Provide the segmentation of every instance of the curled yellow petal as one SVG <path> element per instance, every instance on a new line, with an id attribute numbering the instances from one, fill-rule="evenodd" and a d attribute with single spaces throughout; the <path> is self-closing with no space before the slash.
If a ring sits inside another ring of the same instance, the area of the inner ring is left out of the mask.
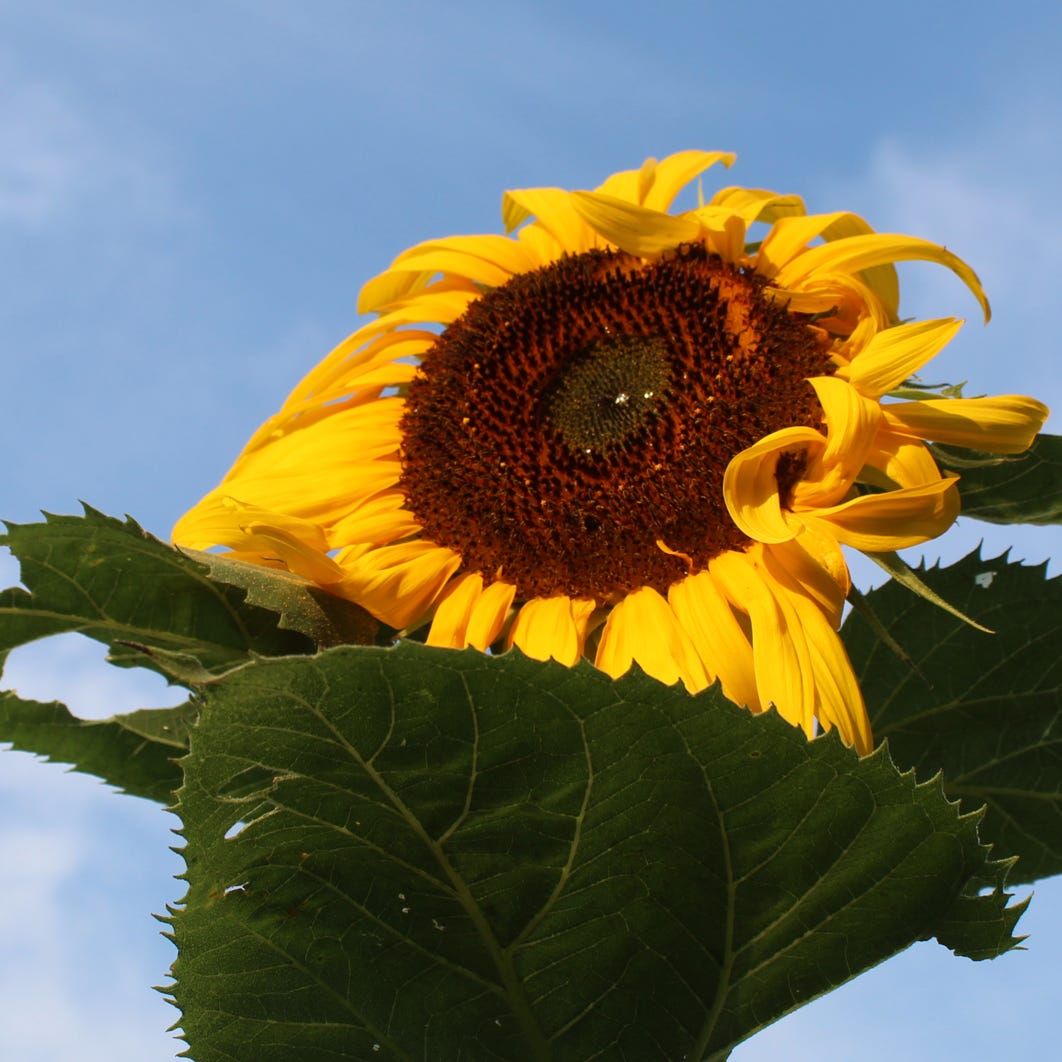
<path id="1" fill-rule="evenodd" d="M 999 396 L 964 399 L 938 399 L 888 404 L 883 406 L 886 423 L 894 431 L 941 443 L 1000 453 L 1019 453 L 1027 450 L 1049 414 L 1048 407 L 1035 399 L 1020 395 Z"/>
<path id="2" fill-rule="evenodd" d="M 804 479 L 820 482 L 800 483 L 794 493 L 794 501 L 802 498 L 801 489 L 806 488 L 829 504 L 837 500 L 855 480 L 874 441 L 881 419 L 880 408 L 876 402 L 866 398 L 846 382 L 835 377 L 814 377 L 808 381 L 815 390 L 826 419 L 827 441 L 825 448 L 814 455 Z"/>
<path id="3" fill-rule="evenodd" d="M 982 286 L 975 272 L 960 258 L 940 245 L 914 237 L 875 233 L 853 236 L 830 243 L 809 248 L 784 265 L 777 274 L 776 281 L 782 287 L 799 289 L 817 273 L 839 271 L 864 273 L 873 267 L 909 260 L 929 260 L 946 266 L 964 282 L 978 300 L 987 322 L 990 316 L 990 307 Z M 779 225 L 797 219 L 784 219 Z"/>
<path id="4" fill-rule="evenodd" d="M 737 527 L 752 539 L 762 542 L 781 542 L 793 538 L 800 530 L 799 524 L 791 524 L 781 504 L 776 473 L 779 458 L 784 452 L 799 452 L 809 445 L 824 447 L 826 440 L 814 429 L 803 427 L 791 427 L 772 433 L 735 456 L 730 462 L 724 474 L 723 497 L 728 510 Z"/>
<path id="5" fill-rule="evenodd" d="M 860 481 L 888 490 L 898 487 L 914 487 L 937 482 L 942 478 L 939 469 L 928 448 L 922 440 L 895 433 L 882 427 L 876 434 L 874 444 L 866 457 L 866 465 L 860 474 Z M 873 475 L 875 471 L 881 475 Z"/>
<path id="6" fill-rule="evenodd" d="M 799 513 L 799 519 L 810 527 L 819 527 L 831 533 L 843 544 L 866 552 L 885 552 L 921 544 L 942 534 L 959 515 L 960 503 L 956 479 L 951 478 L 920 486 L 861 496 L 831 508 Z"/>

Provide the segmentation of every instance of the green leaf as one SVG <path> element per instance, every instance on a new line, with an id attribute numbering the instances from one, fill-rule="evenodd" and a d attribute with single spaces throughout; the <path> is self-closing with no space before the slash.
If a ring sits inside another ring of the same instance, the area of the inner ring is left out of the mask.
<path id="1" fill-rule="evenodd" d="M 131 519 L 123 523 L 86 507 L 85 517 L 47 515 L 45 524 L 10 525 L 0 544 L 8 546 L 21 563 L 22 580 L 30 592 L 15 587 L 0 593 L 0 661 L 11 648 L 54 634 L 76 631 L 110 646 L 110 661 L 120 666 L 147 666 L 168 676 L 167 653 L 194 660 L 208 673 L 222 672 L 249 659 L 251 654 L 276 655 L 312 652 L 314 647 L 305 636 L 278 628 L 277 613 L 245 603 L 245 590 L 211 582 L 203 566 L 145 532 Z"/>
<path id="2" fill-rule="evenodd" d="M 963 515 L 994 523 L 1056 524 L 1062 522 L 1062 437 L 1042 434 L 1035 439 L 1030 450 L 1023 454 L 1003 456 L 943 445 L 932 445 L 932 450 L 941 468 L 958 474 Z"/>
<path id="3" fill-rule="evenodd" d="M 1062 872 L 1062 580 L 1046 578 L 1044 567 L 1008 563 L 1006 556 L 985 560 L 976 551 L 949 568 L 919 571 L 933 590 L 997 633 L 981 633 L 893 583 L 866 594 L 870 608 L 911 660 L 906 663 L 880 642 L 865 619 L 852 612 L 841 632 L 866 699 L 876 740 L 887 739 L 895 762 L 927 779 L 942 770 L 946 792 L 969 810 L 988 804 L 981 835 L 1005 854 L 1021 856 L 1010 878 L 1020 883 Z"/>
<path id="4" fill-rule="evenodd" d="M 306 635 L 319 648 L 347 645 L 373 644 L 379 624 L 368 612 L 350 602 L 328 593 L 304 579 L 289 572 L 233 560 L 225 556 L 182 548 L 183 553 L 205 566 L 214 581 L 244 588 L 248 604 L 261 606 L 279 615 L 279 627 Z"/>
<path id="5" fill-rule="evenodd" d="M 173 991 L 196 1062 L 367 1059 L 702 1059 L 719 1057 L 764 1025 L 921 938 L 938 934 L 974 958 L 1005 952 L 1020 908 L 1007 908 L 1005 895 L 967 895 L 973 884 L 1001 884 L 1007 865 L 989 862 L 972 814 L 961 818 L 934 781 L 921 785 L 896 770 L 884 749 L 861 761 L 832 736 L 811 743 L 772 713 L 756 718 L 711 690 L 694 697 L 635 672 L 616 682 L 584 663 L 571 669 L 522 657 L 435 649 L 405 642 L 394 648 L 334 649 L 314 658 L 256 662 L 205 689 L 177 808 L 185 827 L 188 893 L 171 921 L 178 950 Z"/>
<path id="6" fill-rule="evenodd" d="M 129 794 L 144 797 L 168 805 L 183 779 L 177 760 L 187 752 L 188 732 L 197 710 L 190 702 L 175 708 L 142 710 L 101 721 L 77 719 L 59 702 L 45 704 L 20 699 L 13 693 L 3 690 L 0 694 L 0 737 L 17 749 L 36 753 L 54 761 L 72 764 L 76 770 L 94 775 Z"/>

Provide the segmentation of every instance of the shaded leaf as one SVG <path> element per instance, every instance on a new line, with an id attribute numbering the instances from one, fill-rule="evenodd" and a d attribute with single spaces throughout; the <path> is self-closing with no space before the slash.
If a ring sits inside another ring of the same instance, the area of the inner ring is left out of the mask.
<path id="1" fill-rule="evenodd" d="M 1026 453 L 1014 455 L 997 455 L 951 446 L 935 445 L 931 447 L 941 469 L 958 473 L 963 515 L 994 523 L 1056 524 L 1062 522 L 1062 436 L 1040 434 Z"/>
<path id="2" fill-rule="evenodd" d="M 188 732 L 198 710 L 190 703 L 174 708 L 146 709 L 100 721 L 78 719 L 60 702 L 42 703 L 20 699 L 14 693 L 3 691 L 0 695 L 0 738 L 17 749 L 35 753 L 53 761 L 72 764 L 76 770 L 94 775 L 127 793 L 169 805 L 182 780 L 181 770 L 177 762 L 187 751 Z"/>
<path id="3" fill-rule="evenodd" d="M 1062 872 L 1062 580 L 1045 578 L 1044 567 L 1009 563 L 1006 556 L 983 560 L 977 550 L 949 568 L 920 570 L 921 578 L 939 594 L 997 633 L 981 633 L 893 583 L 866 594 L 870 608 L 914 664 L 916 671 L 880 642 L 863 616 L 851 613 L 841 632 L 866 699 L 876 740 L 888 739 L 895 762 L 927 779 L 943 770 L 945 791 L 969 810 L 988 804 L 981 835 L 1003 854 L 1021 856 L 1010 878 L 1019 883 Z"/>
<path id="4" fill-rule="evenodd" d="M 206 688 L 177 809 L 185 826 L 188 893 L 172 924 L 179 951 L 174 992 L 196 1062 L 350 1059 L 700 1059 L 719 1056 L 761 1027 L 923 936 L 941 933 L 951 946 L 980 957 L 1008 950 L 1017 914 L 1002 895 L 964 896 L 971 881 L 1001 883 L 1007 864 L 991 863 L 977 837 L 976 816 L 959 817 L 935 780 L 920 786 L 894 768 L 884 749 L 861 761 L 832 736 L 812 743 L 773 714 L 754 717 L 711 690 L 694 697 L 636 673 L 615 682 L 585 663 L 573 669 L 523 658 L 433 649 L 407 642 L 391 649 L 337 649 L 312 658 L 257 662 Z"/>

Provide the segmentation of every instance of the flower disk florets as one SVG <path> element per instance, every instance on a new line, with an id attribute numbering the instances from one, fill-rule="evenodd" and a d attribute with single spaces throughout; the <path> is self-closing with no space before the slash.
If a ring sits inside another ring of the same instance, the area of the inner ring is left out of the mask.
<path id="1" fill-rule="evenodd" d="M 687 245 L 650 263 L 620 252 L 589 251 L 522 275 L 476 299 L 428 351 L 410 388 L 403 420 L 403 485 L 408 506 L 431 540 L 460 552 L 469 568 L 512 581 L 527 596 L 566 594 L 610 601 L 646 584 L 661 591 L 725 549 L 743 549 L 750 541 L 736 528 L 723 503 L 722 478 L 729 461 L 744 448 L 782 426 L 821 424 L 822 411 L 806 378 L 832 372 L 823 332 L 764 295 L 762 280 L 711 255 L 701 245 Z"/>

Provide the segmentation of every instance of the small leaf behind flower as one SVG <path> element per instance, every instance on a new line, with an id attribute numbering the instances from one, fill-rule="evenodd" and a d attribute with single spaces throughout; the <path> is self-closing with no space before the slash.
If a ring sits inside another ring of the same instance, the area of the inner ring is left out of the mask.
<path id="1" fill-rule="evenodd" d="M 1007 865 L 991 862 L 977 837 L 976 815 L 960 816 L 934 780 L 921 785 L 895 768 L 884 749 L 861 761 L 832 735 L 811 743 L 771 712 L 756 718 L 710 689 L 695 697 L 634 672 L 615 682 L 585 663 L 571 669 L 522 657 L 435 649 L 407 642 L 391 649 L 341 648 L 310 658 L 255 662 L 206 688 L 178 805 L 186 841 L 188 895 L 174 915 L 176 996 L 191 1054 L 200 1062 L 254 1056 L 257 1062 L 323 1059 L 705 1059 L 720 1056 L 764 1025 L 924 936 L 940 933 L 950 946 L 980 958 L 1008 950 L 1018 912 L 1002 895 L 964 896 L 972 880 L 1001 886 Z"/>
<path id="2" fill-rule="evenodd" d="M 1010 876 L 1018 884 L 1062 872 L 1062 579 L 1046 579 L 1044 567 L 1010 563 L 1005 556 L 984 560 L 977 550 L 949 568 L 919 569 L 919 576 L 934 591 L 997 633 L 986 635 L 892 582 L 865 595 L 874 614 L 915 665 L 905 663 L 880 641 L 865 617 L 852 612 L 841 632 L 865 696 L 876 740 L 887 739 L 895 761 L 926 779 L 942 771 L 946 793 L 969 810 L 988 804 L 981 833 L 1003 856 L 1021 856 Z"/>
<path id="3" fill-rule="evenodd" d="M 1004 456 L 950 446 L 934 445 L 930 448 L 942 469 L 957 473 L 960 477 L 958 488 L 962 501 L 962 515 L 993 523 L 1062 524 L 1062 436 L 1040 434 L 1026 453 Z"/>

